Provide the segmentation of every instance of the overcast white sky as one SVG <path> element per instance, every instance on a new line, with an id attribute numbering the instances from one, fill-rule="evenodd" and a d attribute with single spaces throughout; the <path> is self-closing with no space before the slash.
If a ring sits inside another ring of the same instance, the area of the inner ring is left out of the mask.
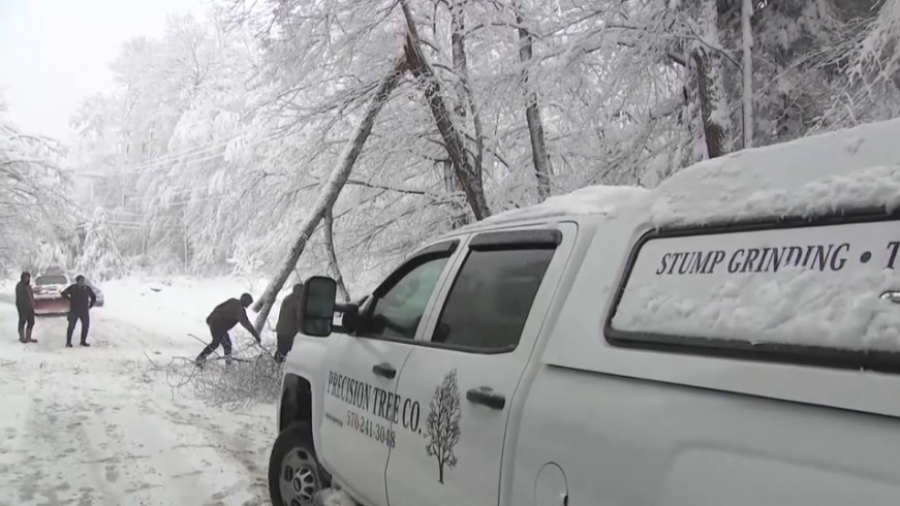
<path id="1" fill-rule="evenodd" d="M 45 134 L 65 140 L 70 134 L 69 119 L 83 97 L 112 88 L 112 76 L 108 66 L 116 57 L 124 40 L 143 35 L 158 36 L 163 32 L 165 19 L 168 14 L 191 12 L 200 19 L 210 0 L 0 0 L 0 88 L 8 104 L 10 116 L 25 132 Z"/>

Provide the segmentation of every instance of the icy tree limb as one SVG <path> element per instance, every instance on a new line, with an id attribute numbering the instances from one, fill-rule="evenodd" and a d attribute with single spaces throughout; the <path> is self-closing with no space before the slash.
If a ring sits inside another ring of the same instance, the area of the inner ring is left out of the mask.
<path id="1" fill-rule="evenodd" d="M 333 209 L 330 207 L 325 210 L 323 231 L 325 236 L 326 248 L 330 267 L 338 288 L 345 303 L 350 301 L 351 298 L 344 282 L 337 258 L 333 234 Z"/>
<path id="2" fill-rule="evenodd" d="M 375 93 L 368 105 L 365 114 L 353 135 L 348 142 L 330 176 L 321 189 L 310 213 L 300 227 L 299 235 L 290 251 L 281 268 L 254 304 L 254 310 L 258 313 L 255 324 L 256 331 L 262 331 L 278 293 L 294 269 L 316 227 L 337 200 L 340 192 L 347 181 L 368 137 L 373 129 L 375 119 L 392 92 L 398 85 L 401 74 L 407 67 L 406 59 L 401 58 L 381 80 Z"/>
<path id="3" fill-rule="evenodd" d="M 476 220 L 481 220 L 491 215 L 485 196 L 481 178 L 477 177 L 464 147 L 462 139 L 449 113 L 442 95 L 440 84 L 431 66 L 427 61 L 421 49 L 421 45 L 415 23 L 413 19 L 408 0 L 399 0 L 408 26 L 406 47 L 406 57 L 413 75 L 425 85 L 424 92 L 449 156 L 456 169 L 456 173 Z"/>
<path id="4" fill-rule="evenodd" d="M 742 99 L 743 97 L 743 149 L 753 148 L 753 106 L 752 57 L 753 37 L 751 23 L 751 19 L 753 12 L 753 0 L 743 0 L 742 7 L 742 37 L 743 55 L 742 60 L 743 82 Z"/>
<path id="5" fill-rule="evenodd" d="M 513 3 L 516 15 L 517 30 L 519 37 L 519 55 L 520 61 L 523 66 L 522 75 L 523 85 L 525 89 L 526 117 L 531 143 L 533 162 L 537 183 L 538 194 L 540 201 L 546 200 L 550 195 L 550 181 L 551 169 L 536 91 L 529 78 L 529 67 L 533 58 L 533 34 L 526 28 L 524 17 L 521 10 L 516 2 Z"/>

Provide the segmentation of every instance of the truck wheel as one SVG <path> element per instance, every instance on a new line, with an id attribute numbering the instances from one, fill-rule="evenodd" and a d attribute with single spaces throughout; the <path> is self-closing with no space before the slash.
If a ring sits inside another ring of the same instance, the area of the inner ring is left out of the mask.
<path id="1" fill-rule="evenodd" d="M 278 436 L 274 444 L 269 463 L 269 488 L 271 501 L 274 506 L 312 506 L 314 497 L 323 487 L 322 471 L 316 457 L 312 441 L 312 433 L 307 423 L 298 422 L 290 425 Z"/>

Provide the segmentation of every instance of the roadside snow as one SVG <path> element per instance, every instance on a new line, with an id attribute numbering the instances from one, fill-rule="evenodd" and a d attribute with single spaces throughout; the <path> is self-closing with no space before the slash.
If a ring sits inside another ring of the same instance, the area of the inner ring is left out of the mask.
<path id="1" fill-rule="evenodd" d="M 182 393 L 175 393 L 168 387 L 164 372 L 156 370 L 147 357 L 162 365 L 172 356 L 194 356 L 203 345 L 187 337 L 185 329 L 200 315 L 202 325 L 215 289 L 204 294 L 202 281 L 195 284 L 196 301 L 190 302 L 187 290 L 173 289 L 167 294 L 171 301 L 136 304 L 154 299 L 138 288 L 129 295 L 128 282 L 111 283 L 106 291 L 108 306 L 92 311 L 91 348 L 64 348 L 65 318 L 38 318 L 35 329 L 36 344 L 22 345 L 15 340 L 15 312 L 9 285 L 0 296 L 0 393 L 4 403 L 0 421 L 0 505 L 108 504 L 175 505 L 269 505 L 266 474 L 268 455 L 275 436 L 272 405 L 237 412 L 214 409 Z"/>
<path id="2" fill-rule="evenodd" d="M 326 496 L 323 502 L 324 506 L 356 506 L 356 503 L 352 499 L 352 498 L 342 491 L 333 491 Z"/>
<path id="3" fill-rule="evenodd" d="M 106 300 L 106 312 L 110 317 L 156 331 L 177 340 L 198 344 L 189 334 L 205 340 L 209 339 L 209 333 L 205 320 L 214 307 L 229 298 L 236 298 L 246 291 L 255 297 L 262 293 L 267 281 L 261 280 L 251 283 L 230 277 L 204 278 L 174 277 L 163 280 L 134 276 L 101 284 Z M 231 335 L 243 339 L 250 339 L 249 334 L 241 327 L 237 325 Z M 274 323 L 280 298 L 269 317 L 270 325 Z M 255 319 L 256 313 L 248 308 L 247 313 L 252 323 Z M 263 340 L 267 341 L 267 333 L 263 332 Z"/>

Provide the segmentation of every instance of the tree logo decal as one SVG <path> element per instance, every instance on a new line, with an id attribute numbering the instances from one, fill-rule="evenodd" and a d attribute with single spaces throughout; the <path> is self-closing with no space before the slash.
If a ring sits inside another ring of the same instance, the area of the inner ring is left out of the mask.
<path id="1" fill-rule="evenodd" d="M 457 458 L 454 453 L 454 449 L 460 438 L 461 403 L 457 379 L 457 370 L 453 368 L 444 378 L 441 385 L 436 388 L 429 406 L 430 410 L 426 422 L 426 434 L 429 440 L 426 449 L 427 455 L 433 457 L 437 460 L 439 473 L 439 483 L 444 484 L 444 468 L 454 468 L 457 462 Z"/>

